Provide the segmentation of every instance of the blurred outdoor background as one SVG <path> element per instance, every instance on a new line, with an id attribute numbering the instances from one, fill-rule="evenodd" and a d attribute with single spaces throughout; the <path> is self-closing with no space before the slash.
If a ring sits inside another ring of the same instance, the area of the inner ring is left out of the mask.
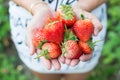
<path id="1" fill-rule="evenodd" d="M 87 80 L 120 80 L 120 0 L 108 0 L 107 7 L 108 7 L 107 11 L 108 17 L 108 26 L 106 39 L 105 44 L 103 49 L 101 58 L 99 63 Z M 0 0 L 0 80 L 36 80 L 38 79 L 34 77 L 26 66 L 24 66 L 22 62 L 20 60 L 18 56 L 15 48 L 11 40 L 10 35 L 9 21 L 8 8 L 8 1 L 6 0 Z"/>

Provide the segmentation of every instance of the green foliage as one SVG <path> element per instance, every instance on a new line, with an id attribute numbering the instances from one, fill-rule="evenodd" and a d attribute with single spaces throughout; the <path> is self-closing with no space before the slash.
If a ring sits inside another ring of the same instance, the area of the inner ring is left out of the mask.
<path id="1" fill-rule="evenodd" d="M 21 71 L 16 69 L 15 70 L 15 65 L 12 64 L 15 63 L 15 57 L 10 57 L 8 61 L 8 57 L 4 55 L 0 54 L 0 62 L 1 60 L 0 67 L 0 76 L 1 80 L 27 80 L 25 76 L 21 74 Z"/>
<path id="2" fill-rule="evenodd" d="M 103 49 L 103 54 L 104 58 L 103 63 L 105 64 L 109 64 L 115 61 L 116 61 L 120 62 L 120 58 L 117 56 L 120 56 L 119 51 L 120 53 L 120 37 L 119 39 L 120 35 L 120 30 L 119 32 L 120 28 L 120 20 L 119 22 L 120 18 L 120 14 L 119 16 L 120 11 L 119 8 L 120 10 L 120 5 L 118 4 L 120 4 L 118 0 L 110 0 L 108 4 L 108 30 L 107 37 L 104 48 Z"/>
<path id="3" fill-rule="evenodd" d="M 118 78 L 115 77 L 120 76 L 120 67 L 119 69 L 120 63 L 120 37 L 120 18 L 120 1 L 118 0 L 108 0 L 108 28 L 105 44 L 103 49 L 101 61 L 100 62 L 92 74 L 87 80 L 119 80 L 120 78 L 116 79 Z M 18 68 L 18 65 L 12 65 L 17 63 L 15 62 L 17 61 L 15 56 L 12 56 L 8 57 L 4 54 L 0 54 L 0 80 L 30 80 L 29 76 L 25 76 L 21 69 L 22 68 Z M 8 6 L 6 6 L 6 0 L 0 0 L 0 53 L 4 48 L 9 45 L 9 33 L 10 29 L 9 25 Z"/>
<path id="4" fill-rule="evenodd" d="M 9 35 L 9 30 L 10 30 L 8 18 L 8 6 L 4 4 L 6 4 L 5 1 L 1 0 L 0 1 L 0 53 L 2 51 L 4 47 L 9 45 L 9 41 L 8 43 L 9 37 L 8 38 Z"/>
<path id="5" fill-rule="evenodd" d="M 0 0 L 0 80 L 38 80 L 33 76 L 31 76 L 30 72 L 28 75 L 27 73 L 27 69 L 25 69 L 21 64 L 20 66 L 18 59 L 17 61 L 15 54 L 14 56 L 10 55 L 11 56 L 7 55 L 6 54 L 6 53 L 2 51 L 6 50 L 4 49 L 9 47 L 11 49 L 9 45 L 10 45 L 11 41 L 10 43 L 10 33 L 9 35 L 10 31 L 9 21 L 8 8 L 8 1 L 6 0 Z"/>
<path id="6" fill-rule="evenodd" d="M 120 79 L 119 75 L 120 77 L 119 69 L 120 71 L 119 65 L 120 67 L 120 14 L 119 16 L 120 12 L 120 4 L 119 0 L 108 0 L 108 26 L 106 39 L 105 44 L 103 48 L 102 56 L 100 60 L 101 60 L 95 69 L 95 70 L 92 74 L 87 80 L 118 80 Z"/>
<path id="7" fill-rule="evenodd" d="M 90 77 L 86 80 L 120 80 L 118 79 L 117 79 L 117 75 L 115 75 L 119 73 L 116 71 L 120 69 L 119 68 L 120 65 L 115 65 L 113 66 L 100 64 L 95 68 L 95 71 L 90 75 L 92 76 L 88 76 Z"/>
<path id="8" fill-rule="evenodd" d="M 36 78 L 30 75 L 28 75 L 26 74 L 24 70 L 24 67 L 21 65 L 20 65 L 15 56 L 9 56 L 8 58 L 8 55 L 2 54 L 0 52 L 0 80 L 38 80 Z M 23 75 L 25 74 L 27 75 Z"/>

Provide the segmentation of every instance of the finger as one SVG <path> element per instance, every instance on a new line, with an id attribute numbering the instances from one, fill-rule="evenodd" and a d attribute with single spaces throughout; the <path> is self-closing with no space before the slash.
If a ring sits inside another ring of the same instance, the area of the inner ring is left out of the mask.
<path id="1" fill-rule="evenodd" d="M 80 60 L 78 59 L 73 59 L 70 64 L 70 65 L 74 67 L 75 66 L 79 63 Z"/>
<path id="2" fill-rule="evenodd" d="M 58 60 L 56 59 L 52 59 L 51 61 L 53 65 L 56 70 L 60 70 L 61 66 Z"/>
<path id="3" fill-rule="evenodd" d="M 101 31 L 103 26 L 102 25 L 101 23 L 97 22 L 92 24 L 96 25 L 94 28 L 94 36 L 97 36 L 100 31 Z"/>
<path id="4" fill-rule="evenodd" d="M 33 55 L 35 52 L 35 48 L 31 42 L 30 44 L 30 55 Z"/>
<path id="5" fill-rule="evenodd" d="M 30 50 L 30 55 L 33 55 L 35 52 L 35 48 L 32 41 L 31 35 L 27 35 L 27 44 Z M 28 34 L 30 34 L 29 32 Z"/>
<path id="6" fill-rule="evenodd" d="M 102 29 L 102 25 L 98 19 L 96 18 L 98 17 L 93 17 L 92 20 L 92 22 L 94 26 L 94 36 L 97 36 L 98 34 Z"/>
<path id="7" fill-rule="evenodd" d="M 60 56 L 59 58 L 59 62 L 60 60 L 64 65 L 65 63 L 65 57 L 64 56 Z"/>
<path id="8" fill-rule="evenodd" d="M 92 54 L 86 54 L 88 55 L 82 54 L 84 55 L 81 55 L 79 59 L 81 59 L 79 60 L 84 62 L 90 60 L 92 58 Z"/>
<path id="9" fill-rule="evenodd" d="M 46 59 L 43 55 L 41 58 L 40 56 L 40 59 L 43 63 L 45 67 L 49 70 L 51 69 L 51 65 L 52 65 L 50 61 L 51 60 Z M 37 49 L 37 53 L 39 53 L 40 55 L 41 50 L 39 49 Z"/>
<path id="10" fill-rule="evenodd" d="M 71 59 L 67 59 L 66 57 L 65 62 L 66 64 L 70 65 Z"/>
<path id="11" fill-rule="evenodd" d="M 45 67 L 49 70 L 51 69 L 52 65 L 50 61 L 51 60 L 46 59 L 43 55 L 41 58 L 40 56 L 40 59 L 43 63 Z"/>

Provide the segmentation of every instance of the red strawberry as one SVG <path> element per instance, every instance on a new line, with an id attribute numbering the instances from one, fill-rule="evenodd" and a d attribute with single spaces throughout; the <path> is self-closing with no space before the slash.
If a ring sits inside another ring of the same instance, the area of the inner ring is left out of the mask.
<path id="1" fill-rule="evenodd" d="M 38 28 L 40 29 L 36 29 L 34 32 L 33 39 L 33 43 L 35 47 L 37 47 L 41 45 L 44 40 L 45 42 L 45 36 L 42 28 Z"/>
<path id="2" fill-rule="evenodd" d="M 44 56 L 48 59 L 54 59 L 58 58 L 61 54 L 62 53 L 60 47 L 59 48 L 58 44 L 52 43 L 46 43 L 44 44 L 43 44 L 42 48 L 42 52 L 36 57 L 38 58 L 42 56 Z"/>
<path id="3" fill-rule="evenodd" d="M 49 19 L 44 27 L 45 37 L 47 41 L 52 42 L 59 44 L 62 42 L 64 35 L 64 26 L 62 22 L 63 21 L 56 20 L 58 19 L 49 18 Z"/>
<path id="4" fill-rule="evenodd" d="M 77 59 L 81 56 L 82 52 L 78 44 L 77 43 L 78 39 L 77 38 L 72 31 L 72 30 L 66 28 L 68 27 L 65 27 L 64 41 L 62 45 L 62 52 L 65 57 L 71 59 Z"/>
<path id="5" fill-rule="evenodd" d="M 79 41 L 79 45 L 81 48 L 84 54 L 91 54 L 92 53 L 92 49 L 89 44 L 85 42 Z"/>
<path id="6" fill-rule="evenodd" d="M 64 43 L 65 47 L 64 49 L 63 47 L 63 51 L 66 58 L 73 59 L 78 59 L 82 54 L 82 52 L 79 46 L 76 41 L 70 40 L 68 40 L 68 41 Z"/>
<path id="7" fill-rule="evenodd" d="M 71 6 L 69 5 L 62 5 L 58 8 L 57 13 L 57 17 L 60 19 L 58 20 L 62 20 L 68 27 L 73 25 L 74 24 L 76 20 L 76 16 Z"/>
<path id="8" fill-rule="evenodd" d="M 81 41 L 87 42 L 91 37 L 94 30 L 94 27 L 92 23 L 89 19 L 82 19 L 84 20 L 80 20 L 76 21 L 76 22 L 73 27 L 75 32 L 75 33 Z"/>

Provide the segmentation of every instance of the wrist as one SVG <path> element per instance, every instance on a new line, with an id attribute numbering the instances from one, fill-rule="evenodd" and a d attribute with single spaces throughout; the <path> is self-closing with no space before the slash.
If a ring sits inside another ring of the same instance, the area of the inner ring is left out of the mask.
<path id="1" fill-rule="evenodd" d="M 73 6 L 76 8 L 80 8 L 78 9 L 84 10 L 90 12 L 91 11 L 91 7 L 85 3 L 87 2 L 85 1 L 79 1 L 79 0 L 75 3 L 74 4 Z"/>
<path id="2" fill-rule="evenodd" d="M 91 0 L 93 1 L 89 0 L 78 0 L 76 5 L 85 10 L 89 12 L 93 10 L 99 6 L 107 1 L 108 0 Z"/>
<path id="3" fill-rule="evenodd" d="M 73 10 L 76 12 L 83 13 L 85 10 L 84 9 L 80 7 L 78 2 L 75 2 L 72 6 Z"/>
<path id="4" fill-rule="evenodd" d="M 32 4 L 31 4 L 30 8 L 30 12 L 33 16 L 34 15 L 38 12 L 44 9 L 48 9 L 48 7 L 47 3 L 46 3 L 42 1 L 37 1 L 39 2 L 36 2 Z"/>

